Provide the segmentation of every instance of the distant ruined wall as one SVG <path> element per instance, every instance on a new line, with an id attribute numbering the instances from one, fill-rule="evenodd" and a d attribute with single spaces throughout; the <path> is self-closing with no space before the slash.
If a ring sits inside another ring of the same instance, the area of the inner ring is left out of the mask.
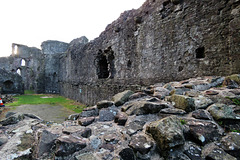
<path id="1" fill-rule="evenodd" d="M 41 47 L 42 49 L 42 53 L 44 54 L 45 58 L 44 63 L 45 77 L 45 81 L 44 85 L 45 89 L 44 93 L 59 93 L 59 75 L 61 72 L 65 72 L 63 70 L 61 71 L 59 70 L 61 61 L 60 60 L 61 54 L 66 54 L 66 52 L 69 46 L 69 44 L 67 43 L 56 41 L 50 41 L 50 40 L 42 43 Z"/>
<path id="2" fill-rule="evenodd" d="M 43 57 L 41 53 L 41 50 L 34 47 L 29 47 L 24 45 L 12 43 L 12 54 L 11 56 L 6 58 L 4 57 L 0 58 L 1 66 L 2 69 L 4 69 L 9 72 L 14 73 L 18 73 L 22 77 L 24 84 L 24 89 L 29 90 L 39 90 L 39 80 L 42 74 L 40 73 L 44 72 L 44 69 L 42 65 L 43 63 Z"/>
<path id="3" fill-rule="evenodd" d="M 63 42 L 55 41 L 46 41 L 41 44 L 42 50 L 38 49 L 34 47 L 29 47 L 24 45 L 12 43 L 12 55 L 9 57 L 0 57 L 0 68 L 9 72 L 14 73 L 18 73 L 22 77 L 24 84 L 24 90 L 33 90 L 37 93 L 59 93 L 58 79 L 59 71 L 59 67 L 60 59 L 59 54 L 63 53 L 68 49 L 68 44 Z"/>
<path id="4" fill-rule="evenodd" d="M 7 58 L 0 58 L 1 67 L 14 72 L 20 67 L 26 76 L 22 76 L 27 89 L 32 87 L 40 93 L 59 93 L 65 96 L 79 101 L 83 103 L 91 105 L 102 99 L 109 99 L 116 93 L 125 89 L 138 90 L 142 87 L 155 83 L 186 79 L 192 77 L 211 75 L 228 75 L 240 72 L 240 0 L 207 0 L 203 1 L 193 0 L 148 0 L 137 10 L 133 10 L 122 13 L 120 17 L 106 28 L 99 37 L 89 43 L 86 37 L 75 39 L 69 44 L 56 41 L 47 41 L 42 43 L 42 50 L 31 48 L 26 49 L 24 45 L 18 45 L 19 55 L 14 55 Z M 22 68 L 33 68 L 34 73 L 32 75 L 29 69 L 25 74 Z M 20 66 L 20 60 L 24 58 L 26 62 L 26 66 Z M 26 52 L 27 56 L 21 55 L 22 51 Z M 27 78 L 32 76 L 35 78 Z"/>
<path id="5" fill-rule="evenodd" d="M 24 86 L 22 78 L 16 73 L 12 73 L 7 71 L 3 69 L 0 69 L 0 94 L 23 94 L 24 92 Z"/>
<path id="6" fill-rule="evenodd" d="M 65 61 L 61 67 L 65 71 L 62 76 L 60 83 L 60 93 L 66 96 L 88 104 L 93 104 L 102 99 L 109 99 L 114 94 L 127 88 L 138 90 L 139 86 L 152 84 L 158 82 L 164 82 L 176 80 L 182 80 L 191 77 L 210 75 L 227 75 L 240 72 L 240 30 L 240 0 L 211 0 L 207 1 L 189 0 L 147 0 L 140 9 L 136 10 L 127 11 L 122 14 L 119 19 L 108 25 L 106 29 L 98 38 L 84 45 L 71 45 L 66 56 Z"/>

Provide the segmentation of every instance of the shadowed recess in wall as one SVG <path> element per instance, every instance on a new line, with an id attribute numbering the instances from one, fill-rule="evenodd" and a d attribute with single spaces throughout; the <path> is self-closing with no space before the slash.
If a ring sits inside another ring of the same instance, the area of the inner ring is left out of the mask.
<path id="1" fill-rule="evenodd" d="M 8 80 L 4 82 L 3 85 L 3 89 L 2 87 L 3 92 L 6 92 L 7 93 L 12 91 L 14 84 L 12 81 Z"/>
<path id="2" fill-rule="evenodd" d="M 205 48 L 204 47 L 200 47 L 196 49 L 196 58 L 200 58 L 198 59 L 202 58 L 205 58 Z"/>
<path id="3" fill-rule="evenodd" d="M 111 48 L 112 47 L 108 47 L 103 53 L 102 50 L 99 50 L 97 56 L 95 60 L 95 65 L 97 69 L 97 73 L 98 79 L 111 78 L 113 78 L 115 73 L 114 60 L 114 53 Z"/>
<path id="4" fill-rule="evenodd" d="M 99 79 L 108 78 L 109 74 L 108 68 L 108 64 L 106 56 L 103 54 L 101 50 L 99 50 L 97 57 L 97 74 Z"/>

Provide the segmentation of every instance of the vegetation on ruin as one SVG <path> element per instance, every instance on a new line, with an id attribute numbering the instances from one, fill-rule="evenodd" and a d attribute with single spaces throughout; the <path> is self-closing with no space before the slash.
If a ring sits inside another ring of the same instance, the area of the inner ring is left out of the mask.
<path id="1" fill-rule="evenodd" d="M 240 130 L 236 129 L 232 129 L 234 130 L 231 130 L 231 132 L 235 132 L 240 133 Z"/>
<path id="2" fill-rule="evenodd" d="M 186 123 L 186 121 L 182 119 L 180 119 L 180 123 L 183 125 L 187 124 Z"/>
<path id="3" fill-rule="evenodd" d="M 240 105 L 240 99 L 236 98 L 234 98 L 226 97 L 226 98 L 231 100 L 235 105 Z"/>
<path id="4" fill-rule="evenodd" d="M 236 98 L 232 98 L 234 99 L 231 99 L 235 105 L 240 105 L 240 100 Z"/>
<path id="5" fill-rule="evenodd" d="M 77 113 L 83 112 L 82 111 L 85 106 L 85 105 L 82 104 L 64 97 L 58 95 L 40 94 L 34 94 L 34 92 L 33 91 L 29 91 L 27 90 L 24 95 L 18 95 L 14 97 L 15 99 L 16 100 L 12 103 L 9 103 L 8 106 L 12 106 L 14 107 L 26 104 L 36 105 L 39 104 L 59 105 L 69 109 Z"/>

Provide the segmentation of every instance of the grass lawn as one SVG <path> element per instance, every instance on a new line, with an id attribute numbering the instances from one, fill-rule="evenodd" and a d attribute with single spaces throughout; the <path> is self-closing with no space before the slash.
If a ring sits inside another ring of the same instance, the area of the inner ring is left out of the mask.
<path id="1" fill-rule="evenodd" d="M 64 97 L 56 95 L 40 94 L 34 94 L 34 92 L 26 90 L 24 95 L 20 95 L 13 97 L 17 100 L 12 103 L 6 104 L 9 106 L 18 106 L 26 104 L 33 104 L 31 105 L 38 104 L 45 104 L 56 105 L 60 105 L 73 111 L 77 113 L 78 113 L 82 112 L 83 108 L 87 107 L 86 106 L 80 103 L 76 102 L 73 100 L 68 99 Z M 46 98 L 41 98 L 43 97 L 48 97 Z"/>

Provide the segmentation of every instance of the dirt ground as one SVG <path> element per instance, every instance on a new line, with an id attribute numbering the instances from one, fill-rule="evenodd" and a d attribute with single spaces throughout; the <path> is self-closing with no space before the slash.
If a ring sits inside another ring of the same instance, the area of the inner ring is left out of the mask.
<path id="1" fill-rule="evenodd" d="M 39 104 L 41 105 L 23 105 L 15 107 L 17 109 L 11 110 L 11 112 L 15 112 L 30 113 L 38 116 L 44 120 L 47 121 L 53 121 L 57 123 L 62 123 L 65 119 L 67 117 L 71 114 L 72 114 L 76 113 L 72 111 L 65 108 L 61 106 L 54 106 L 43 104 Z M 5 114 L 9 111 L 10 111 L 11 107 L 6 106 L 3 111 L 1 115 L 3 116 L 1 117 L 0 118 L 1 120 Z"/>

